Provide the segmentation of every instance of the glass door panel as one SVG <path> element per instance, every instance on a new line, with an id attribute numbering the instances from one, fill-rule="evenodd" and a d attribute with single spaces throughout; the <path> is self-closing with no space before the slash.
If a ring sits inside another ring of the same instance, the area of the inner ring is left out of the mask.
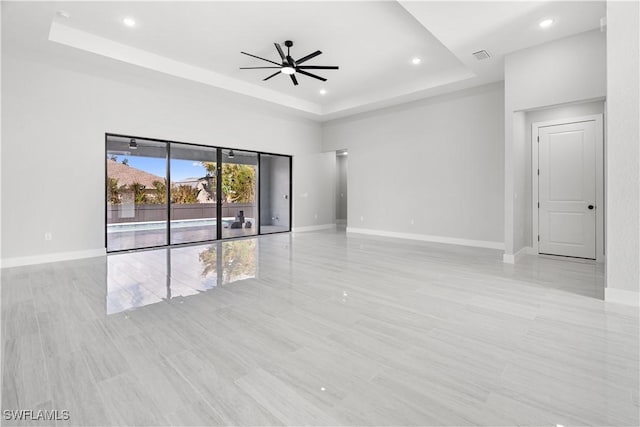
<path id="1" fill-rule="evenodd" d="M 266 234 L 278 232 L 290 231 L 290 157 L 277 155 L 261 154 L 260 157 L 260 230 L 261 234 Z"/>
<path id="2" fill-rule="evenodd" d="M 257 228 L 258 208 L 257 204 L 258 154 L 254 152 L 224 149 L 221 154 L 223 159 L 221 176 L 222 198 L 222 238 L 226 238 L 253 235 L 257 235 Z"/>
<path id="3" fill-rule="evenodd" d="M 162 142 L 124 137 L 108 136 L 106 156 L 106 237 L 107 251 L 117 251 L 167 245 L 167 194 L 166 190 L 167 160 L 167 144 Z"/>
<path id="4" fill-rule="evenodd" d="M 172 144 L 170 150 L 171 204 L 171 244 L 175 244 L 208 241 L 217 239 L 216 220 L 217 150 L 216 148 L 178 144 Z"/>

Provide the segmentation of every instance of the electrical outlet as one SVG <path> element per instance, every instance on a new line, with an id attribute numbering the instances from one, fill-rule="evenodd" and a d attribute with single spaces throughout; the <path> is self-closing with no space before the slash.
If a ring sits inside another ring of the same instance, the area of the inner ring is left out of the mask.
<path id="1" fill-rule="evenodd" d="M 51 241 L 53 237 L 51 232 L 45 232 L 44 237 L 45 240 L 47 241 Z"/>

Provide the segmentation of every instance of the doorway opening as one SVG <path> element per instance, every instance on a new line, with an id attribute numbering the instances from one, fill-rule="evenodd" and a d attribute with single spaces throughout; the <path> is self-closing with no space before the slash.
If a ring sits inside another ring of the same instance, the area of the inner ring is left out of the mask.
<path id="1" fill-rule="evenodd" d="M 348 190 L 347 179 L 348 157 L 348 150 L 346 149 L 336 150 L 336 225 L 343 227 L 347 227 L 348 209 Z"/>

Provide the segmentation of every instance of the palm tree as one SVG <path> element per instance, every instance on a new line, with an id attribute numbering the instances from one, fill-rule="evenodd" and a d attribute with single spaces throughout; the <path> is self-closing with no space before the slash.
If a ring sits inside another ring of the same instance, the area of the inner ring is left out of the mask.
<path id="1" fill-rule="evenodd" d="M 118 178 L 108 177 L 107 188 L 107 196 L 108 204 L 112 204 L 112 205 L 121 203 L 121 193 L 122 187 L 118 183 Z"/>
<path id="2" fill-rule="evenodd" d="M 226 163 L 222 165 L 222 191 L 224 195 L 223 201 L 227 203 L 253 203 L 255 200 L 256 174 L 256 168 L 252 165 L 247 165 Z M 215 176 L 216 172 L 216 163 L 212 162 L 201 162 L 210 176 Z"/>
<path id="3" fill-rule="evenodd" d="M 176 187 L 174 185 L 171 189 L 171 195 L 172 203 L 179 204 L 191 204 L 198 203 L 198 199 L 197 199 L 199 191 L 197 188 L 192 187 L 188 185 L 180 185 Z"/>
<path id="4" fill-rule="evenodd" d="M 145 186 L 137 182 L 135 182 L 129 185 L 129 190 L 133 192 L 134 196 L 134 202 L 136 205 L 141 204 L 146 204 L 148 201 L 147 195 L 145 191 Z"/>
<path id="5" fill-rule="evenodd" d="M 167 200 L 166 191 L 166 179 L 163 181 L 158 181 L 160 180 L 153 181 L 154 188 L 153 197 L 150 202 L 154 204 L 166 204 Z"/>

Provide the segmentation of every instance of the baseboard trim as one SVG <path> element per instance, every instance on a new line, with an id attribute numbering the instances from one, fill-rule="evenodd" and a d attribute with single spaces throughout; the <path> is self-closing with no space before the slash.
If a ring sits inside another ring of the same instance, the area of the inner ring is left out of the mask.
<path id="1" fill-rule="evenodd" d="M 347 227 L 346 231 L 349 233 L 353 233 L 405 239 L 458 245 L 503 250 L 505 245 L 501 242 L 485 241 L 439 236 L 396 232 L 361 228 Z"/>
<path id="2" fill-rule="evenodd" d="M 503 254 L 503 263 L 512 264 L 514 264 L 518 262 L 524 255 L 535 254 L 536 254 L 535 250 L 531 247 L 523 247 L 514 254 Z"/>
<path id="3" fill-rule="evenodd" d="M 316 225 L 299 227 L 295 227 L 291 230 L 294 232 L 303 232 L 316 231 L 330 229 L 334 229 L 336 228 L 336 224 L 323 224 L 319 225 Z"/>
<path id="4" fill-rule="evenodd" d="M 104 249 L 98 249 L 82 251 L 63 252 L 23 257 L 19 257 L 5 258 L 0 261 L 0 268 L 4 269 L 7 268 L 55 262 L 66 261 L 95 257 L 106 256 L 106 250 Z"/>
<path id="5" fill-rule="evenodd" d="M 611 288 L 605 288 L 605 301 L 611 303 L 622 304 L 636 307 L 640 307 L 640 292 L 637 292 L 619 289 Z"/>
<path id="6" fill-rule="evenodd" d="M 345 225 L 347 224 L 347 220 L 345 219 L 337 219 L 336 221 L 336 225 Z"/>

